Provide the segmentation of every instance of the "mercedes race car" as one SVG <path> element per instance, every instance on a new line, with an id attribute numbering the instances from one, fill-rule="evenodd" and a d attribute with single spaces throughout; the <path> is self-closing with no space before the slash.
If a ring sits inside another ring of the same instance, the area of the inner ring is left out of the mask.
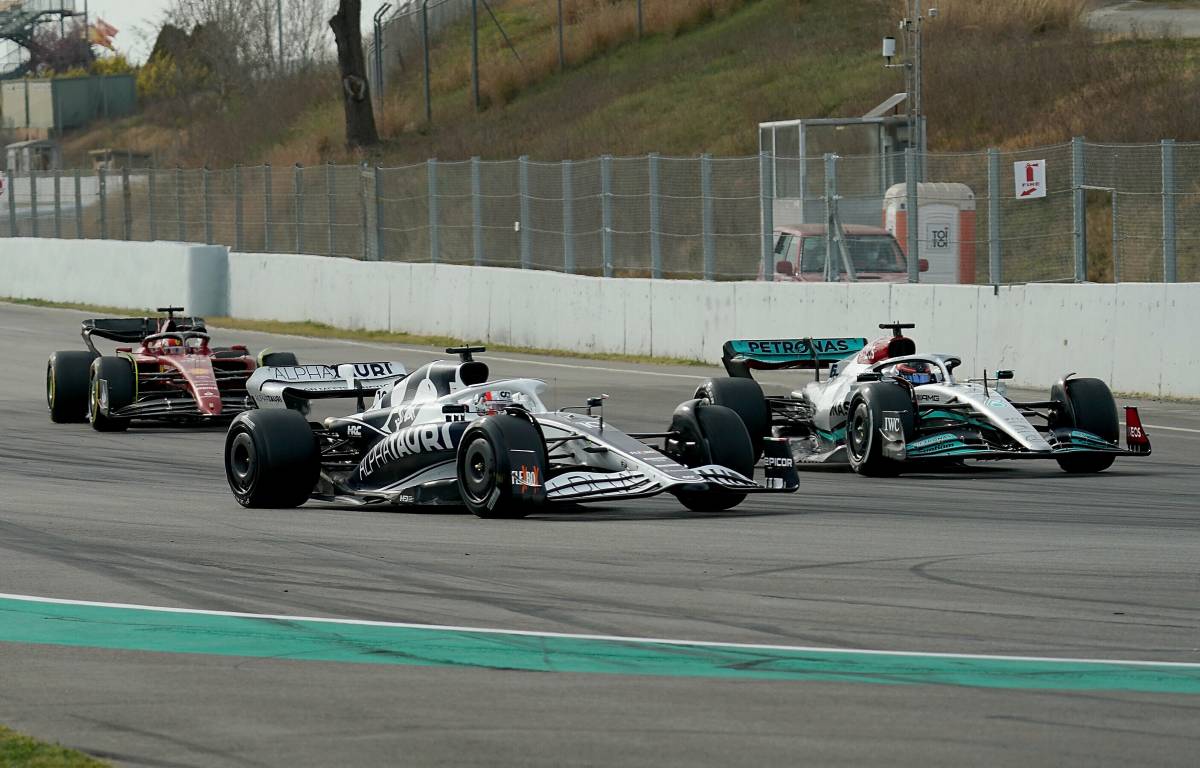
<path id="1" fill-rule="evenodd" d="M 544 381 L 523 378 L 488 381 L 488 365 L 472 358 L 482 347 L 448 348 L 460 359 L 428 363 L 409 374 L 399 362 L 259 367 L 246 387 L 259 408 L 240 414 L 229 427 L 225 445 L 226 474 L 233 494 L 244 507 L 296 507 L 310 499 L 359 505 L 459 505 L 484 518 L 518 518 L 554 502 L 618 501 L 671 493 L 689 510 L 720 511 L 734 507 L 750 493 L 795 491 L 799 483 L 784 440 L 767 441 L 766 485 L 753 481 L 756 460 L 751 438 L 737 414 L 722 406 L 693 399 L 678 406 L 666 433 L 626 434 L 604 420 L 603 397 L 590 398 L 585 406 L 551 411 L 543 404 Z M 357 413 L 313 423 L 306 419 L 310 401 L 324 398 L 358 398 Z M 645 443 L 662 439 L 662 449 Z"/>
<path id="2" fill-rule="evenodd" d="M 723 405 L 739 413 L 757 449 L 768 437 L 787 438 L 796 464 L 847 463 L 860 475 L 896 475 L 908 468 L 973 459 L 1053 459 L 1068 473 L 1095 473 L 1109 468 L 1117 456 L 1148 456 L 1152 449 L 1136 407 L 1125 406 L 1126 446 L 1121 448 L 1117 407 L 1108 386 L 1100 379 L 1066 376 L 1051 388 L 1048 400 L 1023 402 L 1009 399 L 1003 382 L 1012 378 L 1012 371 L 996 371 L 992 377 L 961 380 L 954 375 L 962 360 L 950 354 L 918 353 L 914 342 L 901 333 L 913 324 L 893 323 L 879 326 L 893 333 L 869 344 L 862 338 L 728 341 L 723 348 L 723 363 L 730 377 L 707 380 L 694 395 L 703 402 Z M 812 369 L 815 380 L 785 397 L 765 396 L 751 370 Z M 827 380 L 820 380 L 821 369 L 830 368 Z"/>
<path id="3" fill-rule="evenodd" d="M 46 391 L 51 420 L 57 423 L 88 421 L 98 431 L 125 431 L 133 418 L 193 422 L 229 418 L 254 405 L 246 393 L 246 382 L 258 365 L 295 365 L 298 361 L 293 353 L 264 351 L 255 359 L 245 346 L 212 347 L 203 318 L 176 316 L 183 307 L 158 308 L 166 317 L 88 319 L 81 324 L 86 351 L 59 351 L 52 354 L 47 362 Z M 94 343 L 95 337 L 131 346 L 118 346 L 113 355 L 102 355 Z"/>

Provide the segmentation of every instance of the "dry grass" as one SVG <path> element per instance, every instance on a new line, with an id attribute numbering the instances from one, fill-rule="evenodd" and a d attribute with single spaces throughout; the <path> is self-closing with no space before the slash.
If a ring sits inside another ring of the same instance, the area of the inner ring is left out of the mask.
<path id="1" fill-rule="evenodd" d="M 1079 26 L 1090 4 L 1089 0 L 943 0 L 939 5 L 940 17 L 933 23 L 944 28 L 957 29 L 987 30 L 992 35 L 1014 32 L 1032 34 L 1040 34 L 1057 30 L 1069 30 Z"/>

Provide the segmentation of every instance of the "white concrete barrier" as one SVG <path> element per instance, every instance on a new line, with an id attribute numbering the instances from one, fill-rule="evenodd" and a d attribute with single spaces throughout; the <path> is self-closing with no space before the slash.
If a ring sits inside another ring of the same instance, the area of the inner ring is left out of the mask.
<path id="1" fill-rule="evenodd" d="M 1005 368 L 1015 370 L 1017 386 L 1047 388 L 1066 372 L 1103 378 L 1117 391 L 1164 396 L 1200 397 L 1200 357 L 1191 353 L 1193 335 L 1200 319 L 1200 284 L 1165 284 L 980 286 L 859 284 L 722 283 L 598 278 L 539 271 L 432 264 L 370 263 L 326 257 L 237 253 L 186 244 L 0 239 L 0 296 L 140 307 L 179 303 L 198 313 L 286 321 L 310 321 L 352 329 L 386 330 L 585 353 L 620 353 L 719 361 L 722 342 L 732 338 L 777 338 L 880 335 L 879 322 L 913 322 L 919 350 L 957 354 L 964 360 L 959 372 L 972 376 Z"/>

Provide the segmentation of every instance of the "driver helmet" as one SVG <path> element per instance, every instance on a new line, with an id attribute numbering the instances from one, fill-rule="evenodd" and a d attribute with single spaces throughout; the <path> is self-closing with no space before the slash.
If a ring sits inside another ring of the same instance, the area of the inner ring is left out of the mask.
<path id="1" fill-rule="evenodd" d="M 502 412 L 514 403 L 513 394 L 508 391 L 489 390 L 482 393 L 476 397 L 473 404 L 475 413 L 482 415 L 495 415 Z"/>
<path id="2" fill-rule="evenodd" d="M 933 383 L 937 382 L 939 378 L 936 368 L 932 364 L 922 361 L 909 361 L 896 364 L 896 375 L 909 381 L 914 385 Z"/>

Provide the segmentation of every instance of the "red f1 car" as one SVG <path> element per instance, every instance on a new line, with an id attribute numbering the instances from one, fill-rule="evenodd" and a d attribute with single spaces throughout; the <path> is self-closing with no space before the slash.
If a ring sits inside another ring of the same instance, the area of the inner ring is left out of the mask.
<path id="1" fill-rule="evenodd" d="M 298 364 L 293 352 L 262 352 L 256 360 L 244 345 L 212 348 L 203 318 L 178 316 L 183 307 L 158 308 L 167 317 L 87 319 L 82 322 L 82 335 L 87 351 L 57 351 L 49 357 L 46 376 L 47 402 L 53 423 L 81 422 L 86 419 L 97 431 L 125 431 L 133 419 L 144 419 L 197 422 L 231 418 L 255 405 L 246 393 L 246 381 L 259 365 L 292 366 Z M 136 346 L 117 347 L 114 355 L 102 355 L 93 342 L 93 337 Z"/>

